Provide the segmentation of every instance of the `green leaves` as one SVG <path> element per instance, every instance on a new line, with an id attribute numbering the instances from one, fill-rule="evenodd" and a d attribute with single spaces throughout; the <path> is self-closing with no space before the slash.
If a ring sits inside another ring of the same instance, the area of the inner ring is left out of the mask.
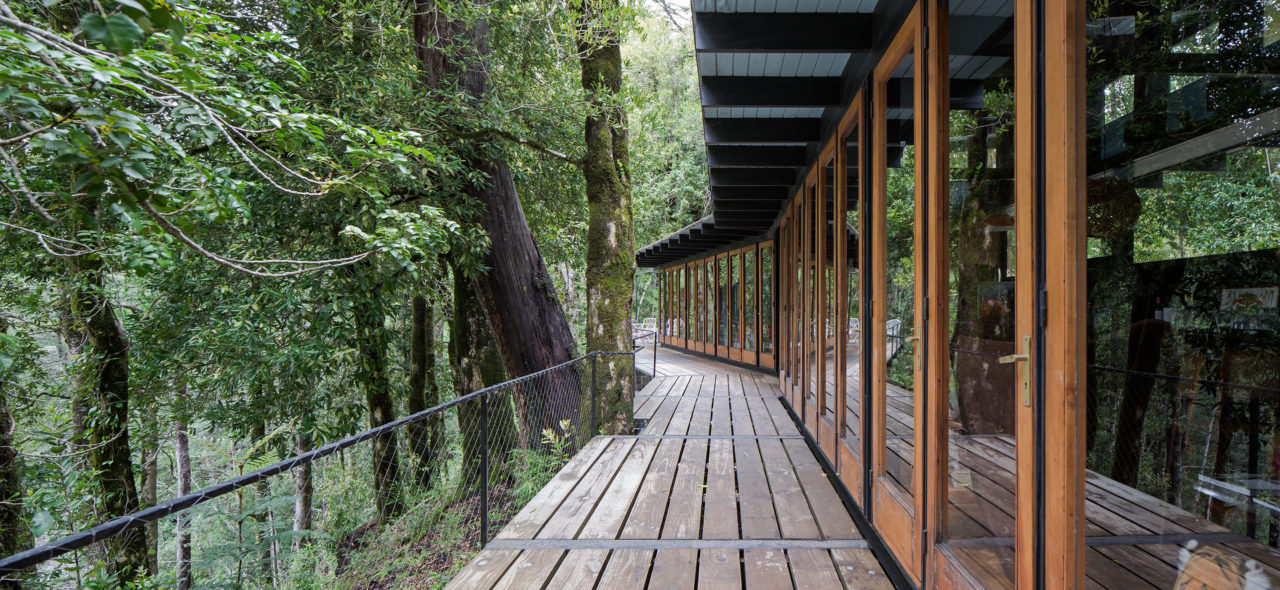
<path id="1" fill-rule="evenodd" d="M 133 19 L 123 14 L 111 14 L 105 18 L 95 13 L 89 13 L 81 19 L 81 28 L 87 37 L 101 43 L 108 48 L 122 54 L 126 54 L 133 50 L 134 46 L 141 43 L 144 39 L 144 32 Z"/>

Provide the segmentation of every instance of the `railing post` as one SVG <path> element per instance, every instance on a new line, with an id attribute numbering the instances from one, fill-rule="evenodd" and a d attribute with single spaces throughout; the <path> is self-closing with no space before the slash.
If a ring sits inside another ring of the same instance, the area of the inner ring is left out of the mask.
<path id="1" fill-rule="evenodd" d="M 589 439 L 594 436 L 597 431 L 597 382 L 596 361 L 597 353 L 593 352 L 591 355 L 591 407 L 590 430 L 587 438 Z"/>
<path id="2" fill-rule="evenodd" d="M 653 363 L 652 367 L 651 378 L 656 379 L 656 360 L 658 345 L 658 341 L 656 331 L 653 335 Z"/>
<path id="3" fill-rule="evenodd" d="M 488 530 L 488 480 L 489 458 L 489 393 L 480 395 L 481 405 L 481 429 L 483 450 L 481 458 L 480 499 L 481 523 L 481 548 L 487 546 Z"/>

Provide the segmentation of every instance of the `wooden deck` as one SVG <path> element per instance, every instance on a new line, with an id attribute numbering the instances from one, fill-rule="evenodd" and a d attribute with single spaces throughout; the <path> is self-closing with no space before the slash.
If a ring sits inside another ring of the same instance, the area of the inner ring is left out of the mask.
<path id="1" fill-rule="evenodd" d="M 636 416 L 649 422 L 639 436 L 594 437 L 452 582 L 448 588 L 652 588 L 656 589 L 709 588 L 888 588 L 892 587 L 822 469 L 780 401 L 775 377 L 665 349 L 659 353 L 659 375 L 636 396 Z"/>

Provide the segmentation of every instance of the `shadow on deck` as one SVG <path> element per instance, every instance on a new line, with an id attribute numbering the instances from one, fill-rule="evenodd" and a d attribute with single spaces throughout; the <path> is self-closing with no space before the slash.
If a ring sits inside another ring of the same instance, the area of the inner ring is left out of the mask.
<path id="1" fill-rule="evenodd" d="M 756 588 L 891 588 L 891 584 L 781 401 L 776 377 L 664 349 L 660 354 L 656 375 L 636 397 L 636 416 L 649 422 L 637 436 L 600 436 L 592 439 L 450 584 L 449 588 Z"/>

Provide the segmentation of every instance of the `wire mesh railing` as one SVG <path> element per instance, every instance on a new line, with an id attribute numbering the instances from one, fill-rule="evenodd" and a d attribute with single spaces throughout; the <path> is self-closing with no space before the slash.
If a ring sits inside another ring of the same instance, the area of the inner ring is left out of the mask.
<path id="1" fill-rule="evenodd" d="M 597 398 L 603 382 L 596 379 L 596 365 L 622 355 L 633 374 L 638 347 L 631 351 L 594 352 L 541 371 L 463 395 L 420 412 L 270 464 L 261 458 L 237 464 L 239 474 L 196 491 L 0 559 L 0 588 L 19 581 L 26 587 L 60 587 L 85 584 L 85 577 L 109 575 L 116 545 L 158 522 L 158 565 L 150 577 L 182 588 L 224 586 L 273 587 L 288 577 L 315 538 L 328 533 L 336 554 L 331 569 L 354 568 L 372 524 L 410 520 L 417 537 L 404 540 L 448 555 L 428 560 L 435 580 L 446 578 L 524 506 L 597 431 Z"/>

